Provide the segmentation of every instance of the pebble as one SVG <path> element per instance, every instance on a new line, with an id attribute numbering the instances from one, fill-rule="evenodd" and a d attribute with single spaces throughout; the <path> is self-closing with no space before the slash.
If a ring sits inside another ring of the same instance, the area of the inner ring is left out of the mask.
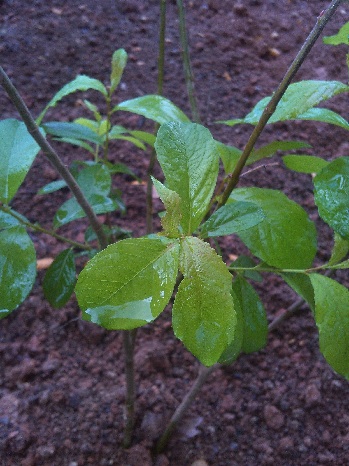
<path id="1" fill-rule="evenodd" d="M 284 424 L 285 419 L 283 414 L 274 406 L 270 404 L 269 404 L 264 407 L 264 418 L 266 423 L 268 427 L 273 429 L 276 430 L 280 429 Z"/>
<path id="2" fill-rule="evenodd" d="M 307 407 L 312 407 L 320 403 L 322 398 L 321 393 L 315 384 L 311 384 L 306 387 L 305 394 L 305 402 Z"/>

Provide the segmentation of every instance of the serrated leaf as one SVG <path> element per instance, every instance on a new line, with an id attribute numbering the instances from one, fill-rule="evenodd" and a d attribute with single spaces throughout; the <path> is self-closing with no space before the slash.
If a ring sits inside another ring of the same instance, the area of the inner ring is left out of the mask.
<path id="1" fill-rule="evenodd" d="M 199 124 L 172 122 L 162 125 L 159 130 L 155 146 L 159 162 L 165 175 L 167 188 L 178 193 L 181 199 L 181 226 L 185 234 L 191 234 L 199 225 L 205 214 L 215 187 L 218 173 L 218 166 L 217 145 L 208 129 Z"/>
<path id="2" fill-rule="evenodd" d="M 101 93 L 107 97 L 108 93 L 103 83 L 97 79 L 91 78 L 85 75 L 78 75 L 75 79 L 68 83 L 59 90 L 51 100 L 44 109 L 39 116 L 37 120 L 37 124 L 40 125 L 42 120 L 49 108 L 55 107 L 58 102 L 63 98 L 68 95 L 74 93 L 78 91 L 86 91 L 92 89 L 97 91 Z"/>
<path id="3" fill-rule="evenodd" d="M 0 231 L 0 319 L 4 317 L 12 311 L 23 302 L 31 290 L 35 280 L 36 274 L 36 256 L 34 246 L 24 227 L 20 226 L 14 226 Z"/>
<path id="4" fill-rule="evenodd" d="M 43 289 L 45 297 L 54 308 L 62 308 L 68 301 L 73 293 L 76 281 L 76 272 L 74 256 L 72 249 L 67 249 L 58 254 L 46 272 L 43 282 Z"/>
<path id="5" fill-rule="evenodd" d="M 259 223 L 264 219 L 263 211 L 255 203 L 241 202 L 236 202 L 223 206 L 216 211 L 211 216 L 201 227 L 201 231 L 200 236 L 203 238 L 230 235 L 257 225 Z"/>
<path id="6" fill-rule="evenodd" d="M 319 157 L 306 155 L 287 155 L 282 157 L 284 163 L 286 167 L 296 172 L 310 174 L 317 173 L 323 169 L 329 162 Z"/>
<path id="7" fill-rule="evenodd" d="M 95 164 L 86 167 L 79 172 L 77 176 L 77 182 L 96 214 L 100 214 L 114 211 L 117 207 L 116 203 L 109 197 L 111 186 L 111 177 L 107 167 L 99 164 Z M 86 214 L 78 203 L 75 198 L 71 198 L 64 203 L 56 212 L 53 223 L 55 229 L 72 221 L 84 217 Z"/>
<path id="8" fill-rule="evenodd" d="M 7 204 L 11 201 L 23 181 L 40 149 L 38 145 L 29 133 L 23 123 L 14 119 L 7 119 L 0 122 L 0 201 Z"/>
<path id="9" fill-rule="evenodd" d="M 314 289 L 315 297 L 315 319 L 319 332 L 319 339 L 320 349 L 325 358 L 334 370 L 349 380 L 349 291 L 343 286 L 334 280 L 330 278 L 317 274 L 311 274 L 310 277 Z"/>
<path id="10" fill-rule="evenodd" d="M 154 237 L 148 238 L 126 239 L 107 247 L 90 261 L 80 274 L 75 290 L 79 304 L 83 312 L 83 318 L 98 324 L 108 329 L 132 329 L 143 325 L 153 320 L 162 312 L 172 295 L 178 271 L 179 243 L 174 240 L 170 241 L 164 238 Z"/>
<path id="11" fill-rule="evenodd" d="M 347 240 L 346 240 L 336 233 L 334 235 L 334 243 L 332 251 L 330 261 L 329 259 L 328 265 L 332 266 L 338 263 L 348 254 L 349 250 L 349 241 Z"/>
<path id="12" fill-rule="evenodd" d="M 242 312 L 243 328 L 243 339 L 241 349 L 242 352 L 249 353 L 258 351 L 266 346 L 268 331 L 268 325 L 267 318 L 264 307 L 258 295 L 252 286 L 248 283 L 246 279 L 241 276 L 237 276 L 233 282 L 232 287 L 239 301 Z"/>
<path id="13" fill-rule="evenodd" d="M 232 202 L 243 201 L 255 203 L 264 212 L 265 219 L 254 227 L 237 233 L 241 239 L 251 251 L 255 255 L 273 267 L 303 269 L 311 266 L 316 253 L 316 229 L 301 206 L 292 201 L 279 191 L 253 187 L 235 189 L 228 200 L 228 204 Z"/>
<path id="14" fill-rule="evenodd" d="M 178 289 L 173 308 L 173 328 L 175 334 L 184 344 L 204 365 L 209 366 L 217 362 L 226 348 L 232 343 L 235 334 L 236 318 L 233 299 L 230 293 L 231 287 L 231 276 L 222 260 L 208 244 L 195 237 L 186 237 L 181 241 L 180 262 L 180 270 L 184 277 Z"/>
<path id="15" fill-rule="evenodd" d="M 331 228 L 345 239 L 349 240 L 349 157 L 340 157 L 327 165 L 314 179 L 314 199 L 318 208 L 319 214 L 323 220 L 331 226 Z"/>
<path id="16" fill-rule="evenodd" d="M 161 182 L 152 177 L 153 182 L 157 192 L 160 198 L 164 204 L 166 209 L 165 215 L 161 219 L 161 223 L 164 230 L 165 235 L 170 238 L 175 238 L 179 237 L 181 233 L 179 229 L 181 218 L 181 199 L 179 195 L 174 191 L 170 190 L 164 186 Z"/>
<path id="17" fill-rule="evenodd" d="M 138 114 L 155 121 L 160 124 L 163 124 L 171 121 L 188 122 L 191 120 L 177 107 L 169 100 L 159 95 L 147 95 L 130 100 L 125 101 L 114 107 L 113 112 L 119 110 L 126 111 Z"/>
<path id="18" fill-rule="evenodd" d="M 274 113 L 268 121 L 268 125 L 279 121 L 294 120 L 301 118 L 307 112 L 318 104 L 338 94 L 349 91 L 349 87 L 341 82 L 335 81 L 323 81 L 309 80 L 291 84 L 280 101 Z M 248 123 L 253 125 L 257 124 L 266 106 L 270 102 L 270 97 L 263 98 L 245 118 L 219 122 L 231 126 L 240 123 Z M 322 121 L 322 113 L 320 108 L 319 111 L 313 113 L 313 117 L 304 119 L 311 119 L 315 121 Z M 328 117 L 328 112 L 323 112 L 324 118 Z"/>
<path id="19" fill-rule="evenodd" d="M 312 310 L 314 311 L 315 308 L 314 293 L 313 287 L 310 280 L 309 275 L 296 273 L 282 273 L 281 276 L 285 281 L 298 295 L 302 297 Z"/>
<path id="20" fill-rule="evenodd" d="M 322 39 L 325 44 L 332 45 L 337 45 L 344 44 L 348 45 L 349 43 L 349 22 L 348 22 L 342 26 L 339 30 L 337 34 L 330 36 L 326 36 Z"/>
<path id="21" fill-rule="evenodd" d="M 123 49 L 118 49 L 113 53 L 111 65 L 112 68 L 110 80 L 111 83 L 110 90 L 111 95 L 115 90 L 119 84 L 125 67 L 127 63 L 127 59 L 128 57 L 126 51 Z"/>
<path id="22" fill-rule="evenodd" d="M 49 122 L 42 125 L 46 133 L 47 133 L 59 138 L 66 138 L 79 140 L 79 139 L 88 141 L 97 144 L 102 144 L 103 140 L 97 133 L 86 126 L 75 122 L 74 123 L 68 122 L 56 122 L 52 121 L 54 122 Z"/>

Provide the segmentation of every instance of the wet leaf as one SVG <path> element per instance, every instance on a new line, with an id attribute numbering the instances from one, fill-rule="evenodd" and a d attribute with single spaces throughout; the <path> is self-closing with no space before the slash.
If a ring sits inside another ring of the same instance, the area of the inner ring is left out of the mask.
<path id="1" fill-rule="evenodd" d="M 0 122 L 0 201 L 6 204 L 10 202 L 16 193 L 23 181 L 40 149 L 38 145 L 29 133 L 23 123 L 14 119 L 7 119 Z"/>
<path id="2" fill-rule="evenodd" d="M 161 219 L 161 223 L 164 230 L 164 234 L 168 237 L 176 238 L 180 236 L 180 231 L 179 229 L 181 217 L 180 205 L 181 201 L 180 196 L 174 191 L 170 190 L 164 186 L 161 182 L 152 177 L 153 182 L 159 196 L 164 204 L 166 208 L 166 213 Z"/>
<path id="3" fill-rule="evenodd" d="M 31 290 L 35 280 L 36 274 L 36 256 L 34 246 L 24 227 L 20 226 L 13 226 L 0 231 L 0 318 L 4 317 L 12 311 L 23 302 Z"/>
<path id="4" fill-rule="evenodd" d="M 112 245 L 93 257 L 80 274 L 75 290 L 79 305 L 83 312 L 83 318 L 109 329 L 132 329 L 143 325 L 155 319 L 162 311 L 172 295 L 178 271 L 179 243 L 175 240 L 171 241 L 154 236 L 149 238 L 126 239 Z"/>
<path id="5" fill-rule="evenodd" d="M 45 297 L 54 308 L 61 308 L 66 304 L 70 298 L 73 292 L 76 280 L 76 272 L 74 256 L 72 249 L 67 249 L 58 254 L 46 272 L 43 282 L 43 289 Z"/>
<path id="6" fill-rule="evenodd" d="M 222 260 L 208 244 L 195 237 L 186 237 L 181 241 L 180 264 L 180 270 L 184 277 L 179 287 L 173 308 L 173 329 L 175 334 L 184 344 L 204 365 L 209 366 L 217 362 L 224 351 L 233 341 L 235 335 L 236 317 L 233 299 L 231 293 L 231 275 Z"/>
<path id="7" fill-rule="evenodd" d="M 349 290 L 334 280 L 330 278 L 317 274 L 311 274 L 310 277 L 314 289 L 315 297 L 315 319 L 319 332 L 319 339 L 320 349 L 325 358 L 334 370 L 349 380 Z"/>
<path id="8" fill-rule="evenodd" d="M 281 192 L 274 190 L 253 187 L 235 189 L 228 200 L 228 203 L 244 201 L 254 203 L 262 210 L 265 216 L 264 220 L 255 226 L 237 233 L 241 239 L 251 251 L 255 255 L 273 267 L 301 269 L 309 268 L 312 264 L 316 251 L 316 230 L 314 225 L 309 219 L 305 211 L 297 204 L 289 199 Z"/>
<path id="9" fill-rule="evenodd" d="M 328 164 L 314 179 L 314 197 L 316 205 L 318 206 L 319 214 L 324 221 L 330 225 L 333 230 L 345 239 L 349 240 L 349 157 L 341 157 Z"/>

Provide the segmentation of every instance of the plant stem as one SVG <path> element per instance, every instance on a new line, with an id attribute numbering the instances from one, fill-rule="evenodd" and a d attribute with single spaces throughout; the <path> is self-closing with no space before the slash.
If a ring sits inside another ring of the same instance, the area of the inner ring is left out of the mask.
<path id="1" fill-rule="evenodd" d="M 193 121 L 200 124 L 200 117 L 199 113 L 196 99 L 195 95 L 195 91 L 194 78 L 191 65 L 190 58 L 188 41 L 188 37 L 186 28 L 185 11 L 184 6 L 182 0 L 177 0 L 177 4 L 179 20 L 180 35 L 180 39 L 182 52 L 182 57 L 184 69 L 186 85 L 192 114 Z"/>
<path id="2" fill-rule="evenodd" d="M 262 114 L 258 123 L 254 129 L 232 174 L 229 182 L 218 204 L 219 207 L 225 204 L 228 198 L 238 182 L 242 171 L 256 143 L 269 119 L 275 111 L 278 104 L 291 82 L 297 72 L 312 48 L 320 35 L 326 24 L 331 18 L 340 4 L 344 0 L 332 0 L 331 4 L 319 16 L 315 25 L 285 75 Z"/>
<path id="3" fill-rule="evenodd" d="M 13 211 L 10 207 L 5 205 L 0 202 L 0 210 L 10 215 L 17 220 L 23 225 L 31 229 L 51 236 L 61 241 L 69 244 L 76 248 L 84 250 L 90 250 L 93 248 L 87 244 L 80 243 L 58 234 L 51 230 L 47 230 L 39 225 L 26 221 L 22 216 Z"/>
<path id="4" fill-rule="evenodd" d="M 76 181 L 67 168 L 62 162 L 58 155 L 40 131 L 24 101 L 2 67 L 0 65 L 0 84 L 5 90 L 9 97 L 21 116 L 29 132 L 40 147 L 50 162 L 65 181 L 88 218 L 91 226 L 95 232 L 102 249 L 108 245 L 108 241 L 100 223 L 92 208 Z"/>
<path id="5" fill-rule="evenodd" d="M 134 348 L 135 344 L 136 330 L 124 331 L 123 334 L 124 347 L 125 363 L 126 385 L 125 417 L 124 435 L 123 444 L 125 448 L 130 447 L 132 439 L 133 430 L 135 419 L 135 388 L 134 365 Z"/>

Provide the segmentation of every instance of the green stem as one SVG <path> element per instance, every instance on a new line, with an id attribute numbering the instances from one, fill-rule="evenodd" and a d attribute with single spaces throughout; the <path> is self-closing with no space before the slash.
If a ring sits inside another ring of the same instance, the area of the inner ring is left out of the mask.
<path id="1" fill-rule="evenodd" d="M 344 0 L 333 0 L 327 9 L 323 11 L 317 19 L 315 26 L 308 36 L 293 62 L 289 68 L 265 109 L 257 125 L 254 129 L 232 174 L 229 182 L 218 204 L 219 207 L 225 204 L 231 193 L 238 183 L 242 171 L 256 143 L 268 121 L 274 112 L 279 102 L 286 91 L 292 80 L 317 40 L 325 26 L 331 18 L 340 4 Z"/>
<path id="2" fill-rule="evenodd" d="M 195 95 L 195 91 L 194 78 L 191 65 L 186 25 L 185 12 L 184 5 L 182 0 L 177 0 L 177 4 L 179 20 L 180 35 L 180 39 L 182 52 L 182 57 L 184 69 L 186 85 L 192 114 L 193 121 L 199 123 L 201 121 L 198 109 L 198 107 Z"/>
<path id="3" fill-rule="evenodd" d="M 35 231 L 45 234 L 49 235 L 61 241 L 69 244 L 76 248 L 84 250 L 92 250 L 92 247 L 86 244 L 80 243 L 58 234 L 51 230 L 47 230 L 39 225 L 26 221 L 22 216 L 13 211 L 10 207 L 5 205 L 0 202 L 0 210 L 10 215 L 17 220 L 23 225 Z"/>
<path id="4" fill-rule="evenodd" d="M 49 143 L 41 132 L 34 120 L 26 105 L 13 84 L 1 66 L 0 67 L 0 84 L 5 90 L 11 100 L 21 116 L 29 132 L 40 147 L 50 162 L 67 184 L 70 189 L 89 220 L 91 226 L 97 236 L 101 248 L 105 248 L 108 244 L 107 238 L 103 231 L 102 226 L 82 191 L 76 181 L 67 168 L 62 162 L 56 152 Z"/>

